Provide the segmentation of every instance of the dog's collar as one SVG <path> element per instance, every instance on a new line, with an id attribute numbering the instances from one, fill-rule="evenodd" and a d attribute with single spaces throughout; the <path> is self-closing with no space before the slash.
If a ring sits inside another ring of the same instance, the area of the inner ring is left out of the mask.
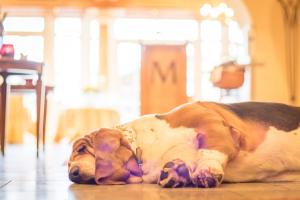
<path id="1" fill-rule="evenodd" d="M 118 125 L 114 127 L 119 130 L 120 130 L 125 138 L 126 138 L 130 145 L 133 151 L 135 151 L 135 153 L 138 165 L 141 167 L 142 163 L 142 150 L 140 146 L 138 144 L 137 134 L 134 129 L 127 124 L 121 124 L 123 125 Z"/>

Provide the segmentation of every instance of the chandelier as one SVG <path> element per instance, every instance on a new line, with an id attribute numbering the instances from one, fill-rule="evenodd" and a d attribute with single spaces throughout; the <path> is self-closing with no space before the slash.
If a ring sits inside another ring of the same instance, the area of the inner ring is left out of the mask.
<path id="1" fill-rule="evenodd" d="M 200 14 L 203 18 L 208 19 L 216 19 L 226 23 L 235 16 L 235 11 L 224 2 L 220 2 L 218 3 L 208 3 L 202 4 L 204 5 L 200 7 Z"/>

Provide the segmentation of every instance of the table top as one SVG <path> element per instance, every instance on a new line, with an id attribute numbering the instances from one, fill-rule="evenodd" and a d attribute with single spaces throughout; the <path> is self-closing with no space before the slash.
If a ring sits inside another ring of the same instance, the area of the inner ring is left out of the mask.
<path id="1" fill-rule="evenodd" d="M 43 70 L 43 63 L 25 60 L 17 60 L 10 58 L 2 58 L 4 57 L 0 58 L 0 71 L 1 73 L 14 74 L 31 74 L 35 73 L 41 74 Z"/>

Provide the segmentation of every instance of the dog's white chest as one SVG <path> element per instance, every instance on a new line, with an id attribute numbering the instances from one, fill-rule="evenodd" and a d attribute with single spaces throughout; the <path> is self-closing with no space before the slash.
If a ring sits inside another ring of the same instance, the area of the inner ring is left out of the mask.
<path id="1" fill-rule="evenodd" d="M 254 181 L 262 181 L 270 179 L 277 176 L 278 174 L 290 171 L 295 171 L 300 169 L 300 128 L 296 130 L 289 132 L 279 131 L 274 128 L 270 128 L 264 141 L 259 145 L 255 151 L 249 152 L 241 151 L 238 155 L 233 161 L 229 162 L 225 170 L 225 181 L 233 182 Z"/>
<path id="2" fill-rule="evenodd" d="M 146 116 L 131 123 L 130 125 L 136 133 L 136 145 L 141 147 L 142 151 L 143 171 L 147 176 L 147 182 L 151 182 L 153 180 L 157 181 L 157 175 L 162 168 L 163 165 L 170 161 L 179 157 L 182 158 L 187 158 L 191 156 L 194 156 L 196 152 L 194 140 L 196 136 L 196 133 L 194 129 L 183 127 L 174 128 L 170 127 L 166 121 L 158 119 L 153 116 Z"/>

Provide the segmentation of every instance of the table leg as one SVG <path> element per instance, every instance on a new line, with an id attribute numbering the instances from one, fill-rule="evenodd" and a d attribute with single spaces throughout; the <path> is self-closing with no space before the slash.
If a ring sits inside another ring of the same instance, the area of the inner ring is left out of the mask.
<path id="1" fill-rule="evenodd" d="M 1 152 L 4 157 L 5 151 L 5 142 L 6 126 L 6 122 L 7 104 L 7 97 L 9 90 L 9 88 L 7 82 L 7 74 L 3 73 L 1 75 L 3 79 L 3 82 L 0 87 L 1 93 L 1 108 L 0 121 L 0 125 L 1 143 Z"/>
<path id="2" fill-rule="evenodd" d="M 43 115 L 44 109 L 44 105 L 45 91 L 45 87 L 42 81 L 41 73 L 40 75 L 39 73 L 38 78 L 36 85 L 37 110 L 37 125 L 36 129 L 37 139 L 36 143 L 37 147 L 37 157 L 39 157 L 39 148 L 40 136 L 42 135 L 43 129 L 43 119 L 44 113 Z"/>

